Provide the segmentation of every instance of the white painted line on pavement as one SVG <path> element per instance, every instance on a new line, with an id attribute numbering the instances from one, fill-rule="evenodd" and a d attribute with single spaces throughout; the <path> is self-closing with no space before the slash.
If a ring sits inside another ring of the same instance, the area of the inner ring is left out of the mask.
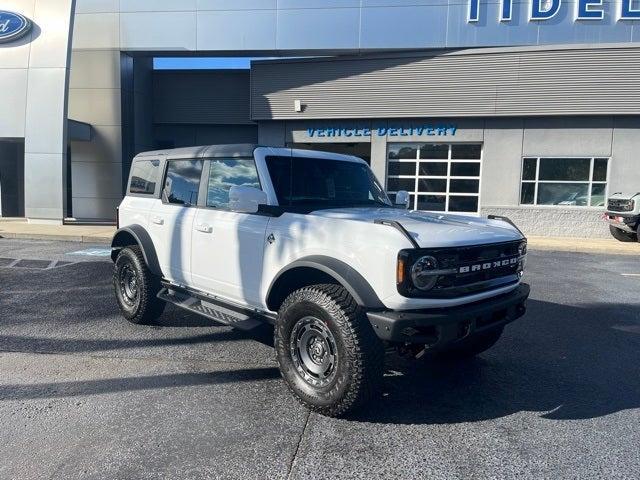
<path id="1" fill-rule="evenodd" d="M 68 253 L 65 255 L 79 255 L 86 256 L 105 257 L 111 255 L 111 248 L 91 248 L 83 250 Z"/>

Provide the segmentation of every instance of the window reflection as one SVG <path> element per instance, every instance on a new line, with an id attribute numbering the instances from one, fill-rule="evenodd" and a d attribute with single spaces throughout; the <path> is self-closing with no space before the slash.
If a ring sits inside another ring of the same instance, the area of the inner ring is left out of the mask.
<path id="1" fill-rule="evenodd" d="M 163 197 L 169 203 L 189 206 L 197 204 L 198 194 L 203 164 L 203 160 L 170 160 L 168 164 Z"/>
<path id="2" fill-rule="evenodd" d="M 232 186 L 248 186 L 260 188 L 260 185 L 256 168 L 255 163 L 253 159 L 211 159 L 210 164 L 207 197 L 207 207 L 228 208 L 229 204 L 229 192 Z"/>

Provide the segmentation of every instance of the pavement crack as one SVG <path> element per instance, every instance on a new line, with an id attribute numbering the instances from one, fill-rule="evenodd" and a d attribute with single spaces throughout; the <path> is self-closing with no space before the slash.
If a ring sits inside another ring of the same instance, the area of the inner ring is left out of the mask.
<path id="1" fill-rule="evenodd" d="M 298 452 L 303 440 L 306 433 L 310 418 L 311 414 L 311 411 L 308 411 L 307 413 L 302 431 L 295 448 L 294 453 L 291 460 L 291 464 L 289 466 L 286 478 L 290 480 L 293 472 L 293 468 L 298 455 Z"/>

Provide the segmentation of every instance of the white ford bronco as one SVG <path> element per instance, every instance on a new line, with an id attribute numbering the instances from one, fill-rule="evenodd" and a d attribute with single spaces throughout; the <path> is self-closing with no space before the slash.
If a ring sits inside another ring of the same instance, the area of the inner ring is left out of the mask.
<path id="1" fill-rule="evenodd" d="M 610 232 L 615 239 L 625 242 L 640 241 L 638 234 L 640 229 L 640 193 L 626 194 L 618 192 L 608 198 L 607 205 L 607 210 L 604 215 L 609 224 Z"/>
<path id="2" fill-rule="evenodd" d="M 404 353 L 467 357 L 489 349 L 499 338 L 505 325 L 523 315 L 530 287 L 521 282 L 527 250 L 526 238 L 508 219 L 500 217 L 481 218 L 406 210 L 409 194 L 399 191 L 394 206 L 366 163 L 357 157 L 318 152 L 246 145 L 223 145 L 141 153 L 133 160 L 127 193 L 118 210 L 119 228 L 112 241 L 115 292 L 122 314 L 133 323 L 151 322 L 162 314 L 166 302 L 238 329 L 252 329 L 263 322 L 273 324 L 276 355 L 283 379 L 301 402 L 312 410 L 331 416 L 342 415 L 377 395 L 382 385 L 385 349 L 395 347 Z"/>

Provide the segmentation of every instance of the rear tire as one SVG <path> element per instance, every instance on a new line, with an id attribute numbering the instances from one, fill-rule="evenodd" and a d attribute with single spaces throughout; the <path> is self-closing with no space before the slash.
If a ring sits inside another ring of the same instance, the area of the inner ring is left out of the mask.
<path id="1" fill-rule="evenodd" d="M 622 242 L 631 242 L 638 241 L 638 235 L 633 233 L 629 233 L 617 228 L 612 225 L 609 226 L 611 235 L 616 239 Z"/>
<path id="2" fill-rule="evenodd" d="M 120 251 L 115 262 L 113 280 L 113 285 L 118 303 L 123 316 L 132 323 L 139 324 L 150 323 L 160 317 L 164 310 L 166 304 L 156 297 L 161 288 L 160 278 L 152 273 L 147 266 L 139 246 L 129 246 Z"/>
<path id="3" fill-rule="evenodd" d="M 495 345 L 503 333 L 504 327 L 501 327 L 477 334 L 463 340 L 436 355 L 440 358 L 448 360 L 458 360 L 471 358 L 489 349 Z"/>
<path id="4" fill-rule="evenodd" d="M 379 394 L 382 383 L 384 364 L 384 349 L 362 310 L 348 292 L 340 285 L 325 284 L 306 287 L 292 293 L 286 298 L 279 311 L 274 336 L 274 343 L 281 373 L 288 386 L 301 403 L 311 410 L 327 416 L 341 416 L 363 405 Z"/>

